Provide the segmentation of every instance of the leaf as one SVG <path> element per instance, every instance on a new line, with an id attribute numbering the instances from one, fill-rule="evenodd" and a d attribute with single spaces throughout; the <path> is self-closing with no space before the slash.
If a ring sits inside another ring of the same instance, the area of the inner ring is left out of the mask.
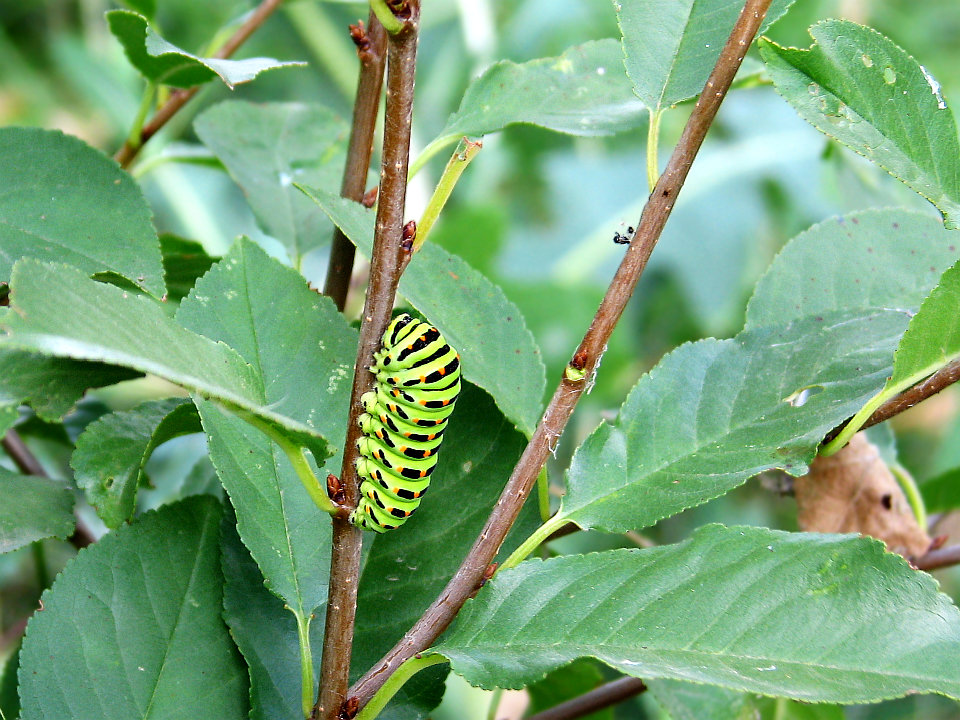
<path id="1" fill-rule="evenodd" d="M 266 589 L 260 570 L 237 534 L 233 517 L 226 517 L 222 523 L 223 543 L 222 567 L 225 579 L 224 594 L 224 619 L 248 666 L 250 681 L 251 720 L 302 720 L 300 659 L 297 626 L 294 615 L 285 609 L 283 602 Z M 321 612 L 310 626 L 311 646 L 317 650 L 313 656 L 314 675 L 319 678 L 324 619 Z"/>
<path id="2" fill-rule="evenodd" d="M 921 492 L 928 512 L 947 512 L 960 508 L 960 468 L 952 468 L 924 482 L 920 487 Z"/>
<path id="3" fill-rule="evenodd" d="M 448 637 L 432 650 L 450 659 L 454 671 L 480 687 L 518 687 L 537 680 L 547 672 L 578 657 L 592 656 L 632 676 L 682 679 L 815 702 L 871 702 L 915 692 L 932 692 L 960 696 L 960 667 L 953 660 L 960 651 L 960 613 L 929 576 L 911 569 L 899 556 L 884 554 L 881 543 L 861 538 L 715 526 L 700 528 L 691 539 L 676 545 L 640 550 L 623 550 L 529 561 L 499 574 L 465 605 Z"/>
<path id="4" fill-rule="evenodd" d="M 882 390 L 869 399 L 835 439 L 825 446 L 824 453 L 830 455 L 844 446 L 878 407 L 888 400 L 937 371 L 960 356 L 960 261 L 943 273 L 940 282 L 913 317 L 896 350 L 893 371 Z"/>
<path id="5" fill-rule="evenodd" d="M 199 277 L 208 271 L 216 260 L 207 254 L 201 243 L 165 233 L 160 236 L 161 249 L 164 272 L 167 285 L 167 301 L 178 303 L 187 296 Z"/>
<path id="6" fill-rule="evenodd" d="M 0 717 L 11 720 L 15 718 L 19 718 L 20 706 L 17 688 L 17 673 L 19 666 L 19 655 L 21 644 L 19 639 L 13 643 L 11 647 L 5 648 L 8 652 L 7 656 L 0 673 Z"/>
<path id="7" fill-rule="evenodd" d="M 31 617 L 21 651 L 20 688 L 23 720 L 63 718 L 106 719 L 208 717 L 239 718 L 247 713 L 246 672 L 221 617 L 223 580 L 219 565 L 219 503 L 210 497 L 195 497 L 146 515 L 133 525 L 122 527 L 79 553 L 42 597 L 44 610 Z"/>
<path id="8" fill-rule="evenodd" d="M 616 0 L 614 4 L 623 38 L 622 42 L 625 66 L 637 96 L 652 111 L 657 111 L 696 96 L 701 92 L 740 13 L 744 3 L 733 0 Z M 760 30 L 767 28 L 784 13 L 795 0 L 775 0 L 768 11 Z"/>
<path id="9" fill-rule="evenodd" d="M 29 404 L 41 418 L 50 421 L 58 421 L 70 412 L 88 389 L 110 385 L 137 377 L 141 375 L 128 369 L 95 362 L 87 362 L 58 357 L 47 357 L 6 347 L 0 347 L 0 405 Z"/>
<path id="10" fill-rule="evenodd" d="M 520 311 L 504 294 L 502 290 L 456 256 L 431 243 L 426 243 L 411 261 L 400 281 L 399 292 L 433 324 L 439 328 L 449 343 L 460 352 L 464 377 L 489 392 L 505 415 L 529 436 L 538 422 L 545 383 L 545 371 L 540 353 Z M 356 203 L 317 189 L 300 187 L 306 194 L 319 204 L 346 236 L 369 258 L 371 252 L 375 213 Z"/>
<path id="11" fill-rule="evenodd" d="M 265 378 L 264 402 L 280 414 L 314 425 L 337 449 L 343 446 L 357 336 L 330 301 L 309 288 L 300 274 L 269 257 L 250 240 L 242 239 L 198 284 L 179 309 L 176 318 L 191 330 L 234 347 L 259 376 Z M 218 410 L 212 403 L 198 401 L 200 415 L 209 438 L 211 458 L 236 511 L 239 534 L 260 567 L 268 586 L 304 621 L 326 600 L 330 545 L 330 519 L 316 508 L 281 449 L 246 424 Z"/>
<path id="12" fill-rule="evenodd" d="M 322 106 L 291 103 L 257 104 L 227 100 L 207 110 L 193 123 L 197 134 L 225 165 L 230 175 L 243 190 L 261 228 L 284 245 L 295 267 L 310 250 L 329 243 L 333 228 L 326 215 L 294 186 L 294 181 L 338 192 L 344 165 L 348 127 L 344 121 Z"/>
<path id="13" fill-rule="evenodd" d="M 449 117 L 443 130 L 424 150 L 416 162 L 418 166 L 443 147 L 451 144 L 464 135 L 482 135 L 499 131 L 512 124 L 521 123 L 536 125 L 553 131 L 580 136 L 609 135 L 641 125 L 645 114 L 643 106 L 632 93 L 629 81 L 623 73 L 622 56 L 616 41 L 606 38 L 571 47 L 558 57 L 542 58 L 519 64 L 508 61 L 496 62 L 472 82 L 465 92 L 458 110 Z"/>
<path id="14" fill-rule="evenodd" d="M 496 407 L 488 395 L 466 382 L 447 429 L 429 491 L 414 516 L 399 530 L 376 536 L 359 585 L 353 665 L 355 677 L 370 668 L 407 631 L 445 586 L 480 533 L 514 465 L 527 442 Z M 381 718 L 422 718 L 441 701 L 445 670 L 423 680 L 419 676 L 401 690 Z M 532 501 L 524 510 L 501 549 L 503 558 L 539 525 L 535 505 Z"/>
<path id="15" fill-rule="evenodd" d="M 74 500 L 73 493 L 61 482 L 45 478 L 20 475 L 0 467 L 0 497 L 4 498 L 0 506 L 0 553 L 6 553 L 41 539 L 51 537 L 66 538 L 74 531 L 75 523 L 73 512 Z"/>
<path id="16" fill-rule="evenodd" d="M 164 291 L 163 275 L 155 230 L 151 223 L 151 211 L 136 183 L 109 158 L 80 140 L 57 131 L 9 127 L 0 129 L 0 187 L 6 188 L 0 199 L 0 278 L 8 280 L 14 262 L 23 257 L 67 263 L 89 274 L 109 271 L 115 272 L 158 298 Z"/>
<path id="17" fill-rule="evenodd" d="M 905 327 L 906 317 L 903 312 L 885 311 L 859 318 L 837 313 L 744 332 L 729 340 L 705 340 L 678 347 L 637 383 L 625 401 L 615 424 L 602 423 L 575 453 L 568 474 L 568 489 L 558 513 L 583 528 L 600 528 L 615 532 L 646 527 L 661 519 L 721 495 L 766 469 L 781 468 L 797 476 L 804 473 L 824 435 L 862 405 L 889 371 L 889 351 Z"/>
<path id="18" fill-rule="evenodd" d="M 109 528 L 116 528 L 133 517 L 136 504 L 137 490 L 144 481 L 146 463 L 155 448 L 173 437 L 201 431 L 195 406 L 180 397 L 165 400 L 145 402 L 130 410 L 110 413 L 91 423 L 79 437 L 70 462 L 77 486 L 85 492 L 88 501 Z"/>
<path id="19" fill-rule="evenodd" d="M 230 60 L 213 57 L 201 58 L 177 47 L 166 41 L 151 28 L 146 18 L 136 12 L 125 10 L 111 10 L 105 14 L 111 32 L 121 44 L 129 61 L 148 81 L 183 88 L 200 85 L 218 76 L 230 88 L 252 80 L 263 71 L 285 67 L 298 67 L 306 65 L 301 62 L 281 62 L 272 58 L 250 58 L 239 60 Z"/>
<path id="20" fill-rule="evenodd" d="M 747 329 L 840 310 L 871 312 L 881 308 L 903 308 L 914 312 L 939 280 L 942 273 L 956 261 L 960 244 L 957 234 L 947 230 L 931 216 L 900 210 L 886 209 L 858 212 L 824 221 L 793 238 L 781 251 L 758 283 L 748 306 L 746 325 Z"/>
<path id="21" fill-rule="evenodd" d="M 876 163 L 934 204 L 942 212 L 947 228 L 956 229 L 960 224 L 960 149 L 955 122 L 942 96 L 938 82 L 906 52 L 877 31 L 849 21 L 825 19 L 808 29 L 815 43 L 808 49 L 785 48 L 765 39 L 760 41 L 760 52 L 778 92 L 813 126 Z"/>
<path id="22" fill-rule="evenodd" d="M 319 462 L 328 455 L 327 447 L 317 429 L 278 412 L 263 401 L 263 381 L 232 348 L 186 330 L 167 317 L 160 305 L 149 298 L 88 279 L 72 267 L 21 260 L 14 268 L 12 287 L 12 312 L 0 317 L 0 347 L 32 351 L 51 356 L 104 362 L 158 375 L 189 390 L 224 403 L 237 411 L 248 413 L 299 445 L 308 445 Z"/>

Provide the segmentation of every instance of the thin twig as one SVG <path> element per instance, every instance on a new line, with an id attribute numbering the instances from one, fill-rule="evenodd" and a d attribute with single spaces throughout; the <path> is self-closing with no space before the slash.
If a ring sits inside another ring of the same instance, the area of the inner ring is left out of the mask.
<path id="1" fill-rule="evenodd" d="M 375 377 L 367 370 L 390 318 L 401 272 L 408 254 L 402 245 L 419 19 L 419 0 L 408 0 L 409 13 L 400 32 L 388 37 L 388 73 L 380 190 L 369 283 L 362 320 L 340 482 L 348 509 L 356 506 L 359 496 L 355 465 L 358 454 L 356 442 L 360 435 L 357 418 L 362 411 L 360 396 L 373 388 Z M 312 716 L 320 720 L 335 720 L 347 695 L 361 554 L 362 531 L 350 523 L 345 513 L 333 519 L 333 542 L 319 696 Z"/>
<path id="2" fill-rule="evenodd" d="M 873 426 L 909 409 L 915 405 L 960 380 L 960 360 L 955 360 L 924 380 L 895 396 L 876 409 L 864 423 L 860 430 Z M 823 440 L 823 444 L 828 443 L 836 437 L 847 423 L 845 422 L 829 432 Z"/>
<path id="3" fill-rule="evenodd" d="M 131 164 L 144 144 L 154 135 L 200 90 L 201 86 L 195 86 L 191 88 L 177 90 L 172 93 L 164 105 L 157 110 L 150 121 L 141 130 L 138 144 L 127 140 L 113 158 L 125 169 Z M 252 11 L 247 19 L 213 56 L 220 59 L 229 58 L 265 21 L 284 0 L 263 0 L 257 8 Z"/>
<path id="4" fill-rule="evenodd" d="M 526 720 L 573 720 L 597 711 L 617 704 L 646 691 L 647 687 L 640 678 L 628 677 L 622 677 L 601 686 L 580 696 L 549 709 L 531 716 Z"/>
<path id="5" fill-rule="evenodd" d="M 916 560 L 914 564 L 918 569 L 927 571 L 956 565 L 960 564 L 960 543 L 930 551 L 925 554 Z"/>
<path id="6" fill-rule="evenodd" d="M 366 31 L 361 22 L 351 28 L 351 35 L 357 45 L 360 68 L 353 113 L 352 125 L 340 196 L 360 202 L 365 194 L 382 85 L 385 60 L 386 32 L 371 9 Z M 331 297 L 339 310 L 343 311 L 348 293 L 355 257 L 355 247 L 339 228 L 335 226 L 323 294 Z"/>
<path id="7" fill-rule="evenodd" d="M 42 477 L 49 477 L 43 466 L 22 440 L 18 433 L 13 429 L 9 429 L 0 443 L 7 454 L 23 474 Z M 97 541 L 94 535 L 78 517 L 74 532 L 67 540 L 79 550 Z"/>
<path id="8" fill-rule="evenodd" d="M 687 123 L 680 140 L 644 209 L 635 235 L 600 306 L 569 367 L 577 372 L 566 372 L 502 493 L 486 525 L 454 576 L 440 595 L 398 643 L 351 688 L 350 695 L 357 697 L 361 706 L 366 703 L 399 665 L 412 656 L 427 649 L 451 622 L 467 599 L 476 592 L 484 575 L 513 523 L 597 365 L 612 332 L 627 303 L 668 218 L 694 158 L 746 52 L 760 25 L 771 0 L 747 0 L 730 36 Z M 645 178 L 645 171 L 638 173 L 641 183 Z"/>

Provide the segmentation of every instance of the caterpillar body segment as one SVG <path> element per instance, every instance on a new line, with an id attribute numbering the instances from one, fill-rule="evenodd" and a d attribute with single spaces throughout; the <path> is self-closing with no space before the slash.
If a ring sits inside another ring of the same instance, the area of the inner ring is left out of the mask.
<path id="1" fill-rule="evenodd" d="M 351 521 L 361 528 L 381 533 L 399 527 L 417 508 L 429 485 L 446 425 L 460 390 L 460 357 L 436 328 L 402 313 L 391 321 L 384 333 L 380 350 L 374 353 L 370 370 L 377 378 L 376 389 L 363 395 L 361 401 L 365 411 L 357 420 L 364 435 L 357 442 L 360 457 L 356 464 L 361 496 L 358 506 L 351 516 Z"/>

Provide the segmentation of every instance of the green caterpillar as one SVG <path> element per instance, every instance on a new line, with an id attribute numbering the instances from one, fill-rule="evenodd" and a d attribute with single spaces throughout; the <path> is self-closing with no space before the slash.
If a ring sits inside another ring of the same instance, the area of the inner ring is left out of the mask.
<path id="1" fill-rule="evenodd" d="M 399 527 L 419 506 L 420 500 L 428 488 L 447 421 L 460 391 L 460 357 L 435 327 L 404 313 L 393 319 L 384 332 L 381 349 L 374 354 L 374 364 L 370 369 L 377 379 L 376 388 L 360 397 L 365 411 L 357 420 L 364 434 L 357 443 L 360 456 L 355 464 L 360 484 L 361 500 L 349 519 L 359 527 L 381 533 Z"/>

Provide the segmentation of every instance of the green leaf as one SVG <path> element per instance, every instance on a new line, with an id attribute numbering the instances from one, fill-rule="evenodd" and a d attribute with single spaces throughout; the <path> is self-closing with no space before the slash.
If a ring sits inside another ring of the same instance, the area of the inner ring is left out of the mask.
<path id="1" fill-rule="evenodd" d="M 87 362 L 58 357 L 47 357 L 2 346 L 0 350 L 0 405 L 10 405 L 29 404 L 41 418 L 50 421 L 58 421 L 68 414 L 88 389 L 110 385 L 141 375 L 128 369 L 94 362 Z"/>
<path id="2" fill-rule="evenodd" d="M 368 669 L 404 634 L 442 590 L 481 531 L 515 463 L 526 444 L 523 434 L 517 432 L 485 393 L 467 382 L 448 425 L 430 488 L 415 515 L 402 528 L 376 537 L 360 581 L 353 662 L 355 677 Z M 435 671 L 426 681 L 418 676 L 399 693 L 381 718 L 423 718 L 442 699 L 444 671 Z M 504 557 L 539 525 L 535 504 L 530 502 L 500 550 Z"/>
<path id="3" fill-rule="evenodd" d="M 625 66 L 637 96 L 652 111 L 657 111 L 698 95 L 702 90 L 744 4 L 735 0 L 617 0 L 614 4 L 623 38 L 622 42 Z M 766 28 L 782 15 L 795 0 L 774 0 L 761 27 Z"/>
<path id="4" fill-rule="evenodd" d="M 201 431 L 195 407 L 188 400 L 172 398 L 166 400 L 145 402 L 130 410 L 110 413 L 91 423 L 78 438 L 71 462 L 77 486 L 85 492 L 88 501 L 108 527 L 116 528 L 133 517 L 136 506 L 137 490 L 144 481 L 146 463 L 155 448 L 173 437 Z"/>
<path id="5" fill-rule="evenodd" d="M 529 715 L 546 710 L 566 701 L 573 699 L 589 692 L 604 684 L 605 678 L 595 661 L 584 659 L 579 659 L 570 664 L 552 671 L 544 678 L 532 684 L 527 688 L 530 698 Z M 602 710 L 582 716 L 585 720 L 613 720 L 613 708 L 607 708 Z M 721 720 L 712 717 L 711 720 Z"/>
<path id="6" fill-rule="evenodd" d="M 845 445 L 880 405 L 942 368 L 960 356 L 960 261 L 946 271 L 941 278 L 940 282 L 913 317 L 897 348 L 894 358 L 893 372 L 880 392 L 874 395 L 858 412 L 839 435 L 824 448 L 825 454 L 831 454 Z"/>
<path id="7" fill-rule="evenodd" d="M 279 413 L 313 425 L 338 448 L 343 446 L 357 337 L 330 300 L 315 293 L 297 272 L 268 257 L 258 246 L 243 238 L 198 284 L 179 309 L 176 318 L 191 330 L 235 348 L 258 376 L 264 377 L 264 402 Z M 211 458 L 235 508 L 240 536 L 260 567 L 268 586 L 304 621 L 326 600 L 330 545 L 330 519 L 316 508 L 281 449 L 243 422 L 218 410 L 212 403 L 198 401 L 198 408 L 209 439 Z"/>
<path id="8" fill-rule="evenodd" d="M 956 261 L 960 242 L 956 233 L 944 229 L 942 223 L 929 216 L 903 210 L 886 209 L 858 212 L 824 221 L 796 236 L 783 248 L 759 282 L 748 305 L 746 328 L 780 324 L 796 319 L 842 310 L 871 312 L 883 308 L 903 308 L 913 312 L 939 281 L 941 274 Z"/>
<path id="9" fill-rule="evenodd" d="M 560 514 L 584 528 L 601 528 L 616 532 L 649 526 L 661 519 L 723 494 L 764 470 L 778 467 L 798 476 L 804 474 L 824 435 L 862 405 L 889 371 L 889 351 L 906 326 L 906 313 L 888 310 L 860 318 L 834 314 L 744 332 L 730 340 L 705 340 L 678 347 L 637 383 L 622 406 L 616 424 L 602 423 L 576 452 L 568 472 L 568 491 L 562 500 Z"/>
<path id="10" fill-rule="evenodd" d="M 955 230 L 960 224 L 960 152 L 956 124 L 940 92 L 939 84 L 913 57 L 877 31 L 848 21 L 827 19 L 812 26 L 809 31 L 815 42 L 809 49 L 784 48 L 766 39 L 760 41 L 760 52 L 778 92 L 814 127 L 875 162 L 931 202 L 943 213 L 946 226 Z"/>
<path id="11" fill-rule="evenodd" d="M 545 371 L 540 353 L 520 311 L 505 295 L 502 290 L 458 257 L 431 243 L 426 243 L 413 258 L 400 281 L 399 292 L 433 324 L 439 328 L 449 343 L 460 352 L 464 377 L 489 392 L 505 415 L 529 436 L 539 420 L 545 383 Z M 319 204 L 350 240 L 369 258 L 371 252 L 375 213 L 359 204 L 317 189 L 301 187 L 304 192 Z"/>
<path id="12" fill-rule="evenodd" d="M 162 259 L 167 287 L 167 300 L 177 304 L 190 293 L 198 278 L 207 272 L 216 260 L 207 254 L 203 246 L 198 242 L 164 233 L 160 237 Z"/>
<path id="13" fill-rule="evenodd" d="M 210 497 L 196 497 L 145 515 L 135 524 L 120 528 L 78 554 L 43 596 L 43 611 L 31 617 L 21 653 L 20 686 L 23 720 L 63 718 L 105 719 L 209 717 L 239 718 L 247 714 L 246 671 L 222 619 L 222 577 L 219 565 L 219 503 Z"/>
<path id="14" fill-rule="evenodd" d="M 90 275 L 102 272 L 115 272 L 158 297 L 164 293 L 163 271 L 150 209 L 136 183 L 109 158 L 80 140 L 57 131 L 10 127 L 0 129 L 0 186 L 6 188 L 0 200 L 0 278 L 8 279 L 15 261 L 22 257 L 69 263 Z"/>
<path id="15" fill-rule="evenodd" d="M 920 488 L 927 512 L 948 512 L 960 507 L 960 468 L 953 468 L 937 475 L 923 483 Z"/>
<path id="16" fill-rule="evenodd" d="M 17 673 L 19 666 L 19 655 L 21 644 L 19 638 L 9 649 L 9 653 L 3 665 L 0 675 L 0 715 L 7 720 L 19 719 L 20 706 L 17 688 Z"/>
<path id="17" fill-rule="evenodd" d="M 168 318 L 160 304 L 146 297 L 90 280 L 73 268 L 22 259 L 14 268 L 12 287 L 12 312 L 0 317 L 0 329 L 7 334 L 0 336 L 0 346 L 42 353 L 50 356 L 105 362 L 155 374 L 201 395 L 224 403 L 233 410 L 248 414 L 300 445 L 308 446 L 319 462 L 330 453 L 317 428 L 280 413 L 263 400 L 263 381 L 232 348 L 187 330 Z"/>
<path id="18" fill-rule="evenodd" d="M 296 181 L 337 193 L 342 177 L 348 128 L 344 121 L 322 106 L 291 103 L 257 104 L 228 100 L 205 111 L 194 123 L 196 133 L 224 164 L 230 175 L 243 190 L 261 228 L 284 245 L 294 265 L 299 266 L 301 258 L 315 248 L 328 244 L 332 233 L 332 226 L 325 214 L 292 184 Z"/>
<path id="19" fill-rule="evenodd" d="M 743 693 L 716 686 L 661 678 L 645 680 L 651 695 L 672 720 L 700 720 L 705 717 L 714 720 L 752 720 L 757 717 L 748 696 Z"/>
<path id="20" fill-rule="evenodd" d="M 645 115 L 643 106 L 632 93 L 629 80 L 624 75 L 620 48 L 614 39 L 606 39 L 589 42 L 569 48 L 559 57 L 542 58 L 519 64 L 508 61 L 496 62 L 471 83 L 465 92 L 458 110 L 449 117 L 443 131 L 427 146 L 415 163 L 419 165 L 442 148 L 453 143 L 464 135 L 481 135 L 499 131 L 512 124 L 522 123 L 535 125 L 558 132 L 581 136 L 607 135 L 634 128 L 641 124 Z"/>
<path id="21" fill-rule="evenodd" d="M 151 28 L 146 18 L 136 12 L 125 10 L 112 10 L 105 13 L 111 32 L 121 44 L 129 61 L 148 81 L 183 88 L 200 85 L 218 76 L 231 90 L 236 85 L 250 81 L 263 71 L 284 67 L 297 67 L 306 65 L 301 62 L 281 62 L 272 58 L 250 58 L 239 60 L 229 60 L 212 57 L 201 58 L 177 47 L 166 41 Z"/>
<path id="22" fill-rule="evenodd" d="M 260 570 L 239 538 L 232 518 L 225 516 L 222 526 L 223 540 L 222 568 L 225 579 L 224 594 L 224 619 L 248 666 L 250 681 L 251 720 L 302 720 L 300 662 L 297 624 L 294 616 L 284 608 L 284 603 L 266 589 Z M 310 626 L 311 645 L 318 650 L 313 654 L 314 676 L 319 677 L 324 618 L 321 612 Z"/>
<path id="23" fill-rule="evenodd" d="M 74 500 L 73 493 L 61 482 L 46 478 L 20 475 L 0 468 L 0 497 L 3 501 L 0 505 L 0 553 L 5 553 L 39 540 L 50 537 L 66 538 L 74 531 L 75 523 L 73 512 Z"/>
<path id="24" fill-rule="evenodd" d="M 953 661 L 960 650 L 960 613 L 929 576 L 911 569 L 900 556 L 885 553 L 881 542 L 848 536 L 788 533 L 760 528 L 707 526 L 683 543 L 644 550 L 624 550 L 530 561 L 498 574 L 464 608 L 447 638 L 434 650 L 450 659 L 454 671 L 480 687 L 519 687 L 578 657 L 592 656 L 632 676 L 682 679 L 815 702 L 870 702 L 916 692 L 936 692 L 960 697 L 960 666 Z"/>

